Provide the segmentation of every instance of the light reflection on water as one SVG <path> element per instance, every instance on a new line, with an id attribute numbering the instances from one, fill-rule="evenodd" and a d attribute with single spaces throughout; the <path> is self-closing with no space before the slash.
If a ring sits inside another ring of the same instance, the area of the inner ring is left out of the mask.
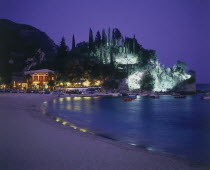
<path id="1" fill-rule="evenodd" d="M 175 99 L 171 96 L 161 96 L 161 99 L 152 99 L 145 97 L 139 97 L 131 102 L 124 102 L 121 98 L 113 97 L 72 97 L 60 98 L 47 104 L 47 109 L 50 114 L 54 116 L 58 116 L 62 120 L 62 124 L 69 126 L 84 132 L 93 132 L 107 136 L 133 145 L 142 146 L 146 146 L 152 150 L 156 149 L 163 152 L 167 152 L 193 159 L 210 162 L 210 136 L 210 105 L 209 101 L 200 100 L 200 96 L 189 96 L 185 99 Z"/>

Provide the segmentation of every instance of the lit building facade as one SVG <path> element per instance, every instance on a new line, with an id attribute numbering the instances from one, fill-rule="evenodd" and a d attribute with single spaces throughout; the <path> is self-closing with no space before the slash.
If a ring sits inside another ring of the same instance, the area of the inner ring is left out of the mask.
<path id="1" fill-rule="evenodd" d="M 13 76 L 12 79 L 13 84 L 13 88 L 22 89 L 28 89 L 28 82 L 26 78 L 21 76 Z"/>
<path id="2" fill-rule="evenodd" d="M 54 71 L 47 69 L 43 69 L 39 70 L 35 70 L 27 71 L 24 73 L 27 77 L 28 74 L 28 80 L 27 78 L 28 86 L 35 89 L 49 88 L 48 87 L 48 82 L 51 80 L 55 81 L 55 76 Z"/>

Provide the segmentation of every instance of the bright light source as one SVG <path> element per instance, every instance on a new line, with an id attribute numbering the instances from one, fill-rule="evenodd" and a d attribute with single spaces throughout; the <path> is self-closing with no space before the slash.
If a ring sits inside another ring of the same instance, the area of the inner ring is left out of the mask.
<path id="1" fill-rule="evenodd" d="M 86 87 L 90 86 L 90 83 L 87 79 L 84 83 L 83 81 L 83 86 L 87 86 Z"/>

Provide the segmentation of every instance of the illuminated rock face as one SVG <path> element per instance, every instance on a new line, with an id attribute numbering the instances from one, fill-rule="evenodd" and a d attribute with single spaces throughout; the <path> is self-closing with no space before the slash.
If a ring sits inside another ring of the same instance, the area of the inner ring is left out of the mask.
<path id="1" fill-rule="evenodd" d="M 142 72 L 136 71 L 136 72 L 132 74 L 129 76 L 127 81 L 128 85 L 128 86 L 130 90 L 141 89 L 141 81 L 144 74 L 144 72 Z"/>
<path id="2" fill-rule="evenodd" d="M 150 65 L 147 67 L 148 68 L 143 70 L 140 68 L 134 71 L 131 70 L 132 73 L 129 76 L 127 80 L 129 90 L 141 89 L 141 88 L 143 77 L 150 73 L 152 76 L 154 80 L 154 84 L 153 91 L 160 92 L 160 91 L 164 92 L 172 89 L 177 85 L 185 80 L 189 79 L 191 76 L 188 74 L 182 69 L 181 69 L 176 65 L 172 68 L 166 68 L 160 64 L 160 62 L 156 60 L 157 61 L 150 61 Z M 135 61 L 135 59 L 130 59 L 131 63 L 127 62 L 130 64 L 137 64 L 133 61 Z M 118 62 L 119 60 L 121 64 L 125 64 L 122 62 L 125 60 L 121 59 L 122 60 L 118 59 Z"/>
<path id="3" fill-rule="evenodd" d="M 133 54 L 130 54 L 120 53 L 116 55 L 115 58 L 115 62 L 118 64 L 136 64 L 137 62 L 138 56 L 137 56 Z"/>

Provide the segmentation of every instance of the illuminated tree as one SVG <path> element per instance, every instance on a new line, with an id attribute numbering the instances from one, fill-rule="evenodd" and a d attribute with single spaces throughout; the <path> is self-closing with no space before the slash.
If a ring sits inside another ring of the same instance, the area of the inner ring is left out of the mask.
<path id="1" fill-rule="evenodd" d="M 176 65 L 178 70 L 182 72 L 184 72 L 185 71 L 187 66 L 186 63 L 183 62 L 178 60 Z"/>
<path id="2" fill-rule="evenodd" d="M 99 57 L 100 62 L 102 63 L 103 62 L 102 57 L 102 42 L 101 35 L 99 31 L 97 31 L 95 39 L 95 44 L 97 48 L 97 54 Z"/>
<path id="3" fill-rule="evenodd" d="M 111 44 L 111 37 L 110 28 L 109 26 L 108 33 L 108 46 L 112 45 Z"/>

